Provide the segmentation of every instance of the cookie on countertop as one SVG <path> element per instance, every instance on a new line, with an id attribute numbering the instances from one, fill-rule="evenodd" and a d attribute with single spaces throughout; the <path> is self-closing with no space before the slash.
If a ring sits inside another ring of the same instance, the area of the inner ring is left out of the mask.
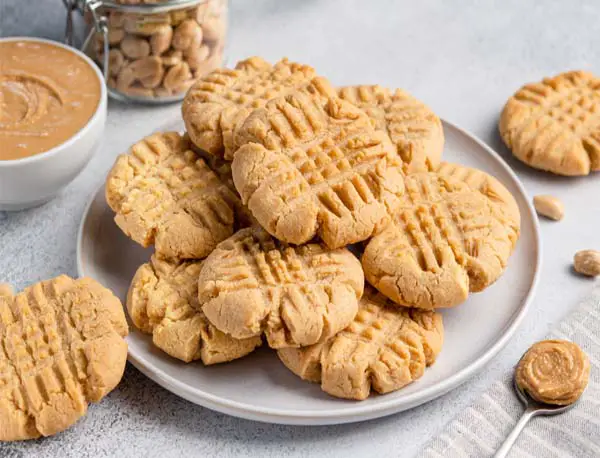
<path id="1" fill-rule="evenodd" d="M 235 69 L 218 69 L 201 78 L 187 93 L 182 106 L 182 116 L 191 139 L 198 147 L 208 152 L 231 160 L 236 149 L 234 138 L 235 130 L 241 125 L 252 110 L 263 106 L 271 99 L 295 90 L 303 90 L 315 94 L 334 95 L 335 91 L 325 78 L 318 77 L 312 67 L 284 59 L 272 65 L 259 57 L 251 57 L 237 63 Z"/>
<path id="2" fill-rule="evenodd" d="M 123 337 L 127 335 L 128 329 L 121 302 L 109 290 L 90 278 L 72 279 L 63 275 L 53 279 L 36 283 L 15 295 L 5 286 L 0 293 L 0 441 L 21 440 L 53 435 L 68 428 L 86 414 L 88 402 L 97 402 L 115 388 L 122 378 L 127 358 L 127 345 Z"/>
<path id="3" fill-rule="evenodd" d="M 444 135 L 441 120 L 423 103 L 404 91 L 398 89 L 393 92 L 386 88 L 376 85 L 361 85 L 338 88 L 338 96 L 352 103 L 365 111 L 374 122 L 376 129 L 384 131 L 395 146 L 398 154 L 401 158 L 407 173 L 435 170 L 439 165 L 444 145 Z"/>
<path id="4" fill-rule="evenodd" d="M 165 257 L 175 258 L 198 259 L 207 256 L 217 244 L 232 234 L 234 226 L 234 210 L 237 197 L 191 149 L 186 139 L 176 132 L 155 133 L 132 146 L 129 154 L 122 154 L 116 161 L 106 180 L 106 200 L 116 214 L 115 221 L 125 234 L 144 247 L 155 245 L 156 251 Z"/>
<path id="5" fill-rule="evenodd" d="M 405 180 L 406 191 L 400 209 L 394 216 L 393 223 L 369 241 L 362 256 L 362 263 L 367 281 L 399 305 L 429 309 L 455 306 L 466 301 L 469 291 L 476 292 L 481 291 L 494 282 L 502 275 L 514 246 L 514 222 L 508 212 L 500 211 L 495 203 L 480 191 L 453 177 L 431 172 L 409 174 Z"/>
<path id="6" fill-rule="evenodd" d="M 206 316 L 216 328 L 236 338 L 247 338 L 265 334 L 271 348 L 306 346 L 325 340 L 346 327 L 353 319 L 357 311 L 357 303 L 363 292 L 364 276 L 359 260 L 346 249 L 331 250 L 320 244 L 309 244 L 295 247 L 280 243 L 260 228 L 248 228 L 241 230 L 220 244 L 204 261 L 200 272 L 198 289 L 199 301 Z"/>
<path id="7" fill-rule="evenodd" d="M 317 235 L 332 249 L 365 240 L 382 229 L 390 221 L 390 215 L 398 206 L 404 189 L 402 163 L 385 133 L 374 129 L 368 116 L 354 105 L 338 98 L 325 99 L 302 93 L 294 93 L 270 101 L 264 108 L 255 110 L 238 130 L 235 143 L 242 145 L 237 151 L 232 166 L 234 183 L 244 202 L 261 225 L 271 234 L 280 240 L 296 244 L 305 243 Z"/>
<path id="8" fill-rule="evenodd" d="M 221 332 L 208 322 L 198 304 L 198 278 L 202 261 L 172 261 L 160 259 L 155 254 L 149 262 L 139 267 L 132 281 L 127 298 L 127 308 L 134 325 L 144 332 L 152 335 L 154 345 L 173 357 L 188 362 L 200 359 L 206 365 L 226 362 L 243 357 L 261 345 L 261 337 L 255 337 L 239 340 L 233 338 Z"/>
<path id="9" fill-rule="evenodd" d="M 571 71 L 534 83 L 527 84 L 517 91 L 507 102 L 502 113 L 499 126 L 501 136 L 507 146 L 519 160 L 535 168 L 567 176 L 587 175 L 592 171 L 600 171 L 600 79 L 586 71 Z"/>
<path id="10" fill-rule="evenodd" d="M 441 313 L 430 311 L 397 307 L 382 295 L 375 292 L 372 288 L 366 287 L 365 292 L 359 303 L 359 310 L 353 322 L 344 330 L 326 341 L 312 346 L 300 348 L 286 348 L 278 351 L 279 358 L 290 370 L 303 379 L 320 384 L 324 391 L 336 397 L 360 400 L 366 399 L 372 390 L 382 394 L 398 390 L 422 376 L 426 367 L 433 364 L 442 347 L 444 333 Z"/>

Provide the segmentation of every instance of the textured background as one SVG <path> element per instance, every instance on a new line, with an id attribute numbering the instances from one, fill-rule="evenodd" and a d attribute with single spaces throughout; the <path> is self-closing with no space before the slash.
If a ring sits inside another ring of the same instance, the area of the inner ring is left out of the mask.
<path id="1" fill-rule="evenodd" d="M 503 102 L 523 83 L 569 69 L 585 68 L 600 73 L 600 49 L 598 45 L 600 2 L 549 0 L 543 2 L 466 0 L 451 2 L 440 0 L 403 1 L 317 0 L 233 0 L 231 10 L 233 24 L 229 50 L 230 62 L 256 53 L 272 60 L 285 56 L 311 64 L 336 84 L 375 83 L 405 88 L 430 105 L 440 115 L 477 135 L 504 155 L 508 154 L 498 138 L 496 124 Z M 530 194 L 552 193 L 563 198 L 568 213 L 563 223 L 542 222 L 545 256 L 540 287 L 532 308 L 507 348 L 479 375 L 459 389 L 424 406 L 387 418 L 358 424 L 328 427 L 291 427 L 261 424 L 228 417 L 188 403 L 163 390 L 130 367 L 122 384 L 72 429 L 54 438 L 0 446 L 1 457 L 92 456 L 276 456 L 411 456 L 490 383 L 508 370 L 530 343 L 546 334 L 550 325 L 560 320 L 590 288 L 591 282 L 571 274 L 570 266 L 573 252 L 586 248 L 600 248 L 600 176 L 571 179 L 558 178 L 527 169 L 507 156 L 508 163 L 518 172 Z M 36 209 L 10 214 L 0 212 L 0 281 L 9 281 L 17 287 L 64 272 L 75 276 L 75 239 L 85 202 L 103 179 L 115 156 L 143 135 L 178 116 L 179 107 L 141 108 L 110 102 L 105 142 L 84 172 L 56 200 Z M 37 35 L 61 38 L 63 30 L 62 9 L 60 0 L 0 0 L 0 35 Z"/>

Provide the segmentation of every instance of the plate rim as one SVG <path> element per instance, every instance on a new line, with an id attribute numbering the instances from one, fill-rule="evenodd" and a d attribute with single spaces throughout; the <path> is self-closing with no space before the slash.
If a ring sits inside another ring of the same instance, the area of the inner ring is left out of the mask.
<path id="1" fill-rule="evenodd" d="M 226 414 L 250 420 L 279 424 L 300 425 L 325 425 L 349 423 L 382 417 L 410 409 L 430 401 L 451 391 L 467 381 L 481 370 L 505 347 L 520 325 L 534 298 L 539 283 L 543 254 L 539 223 L 531 199 L 519 177 L 497 152 L 479 138 L 445 119 L 441 119 L 444 129 L 453 129 L 477 144 L 506 172 L 524 198 L 529 217 L 532 222 L 536 256 L 532 281 L 520 308 L 497 340 L 478 358 L 451 376 L 420 391 L 413 393 L 402 399 L 392 399 L 374 406 L 359 403 L 342 411 L 326 410 L 296 410 L 288 411 L 265 407 L 258 407 L 218 396 L 200 389 L 193 388 L 154 366 L 128 347 L 128 360 L 147 377 L 174 394 L 198 405 Z M 77 233 L 76 260 L 77 272 L 80 277 L 85 276 L 82 258 L 83 235 L 90 209 L 104 186 L 103 181 L 89 198 L 85 206 Z"/>

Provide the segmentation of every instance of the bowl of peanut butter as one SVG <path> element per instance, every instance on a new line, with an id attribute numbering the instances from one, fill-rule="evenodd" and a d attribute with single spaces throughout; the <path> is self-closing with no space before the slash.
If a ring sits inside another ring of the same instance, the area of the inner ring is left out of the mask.
<path id="1" fill-rule="evenodd" d="M 101 139 L 106 119 L 107 96 L 102 74 L 92 61 L 81 52 L 65 45 L 48 40 L 25 37 L 0 39 L 0 210 L 19 210 L 39 205 L 51 199 L 73 180 L 91 159 Z"/>

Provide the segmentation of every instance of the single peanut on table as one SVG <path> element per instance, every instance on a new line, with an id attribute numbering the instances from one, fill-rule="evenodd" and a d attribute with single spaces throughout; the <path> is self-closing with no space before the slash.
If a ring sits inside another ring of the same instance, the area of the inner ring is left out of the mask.
<path id="1" fill-rule="evenodd" d="M 574 257 L 574 267 L 575 271 L 581 274 L 588 276 L 594 277 L 600 275 L 600 252 L 595 250 L 583 250 L 576 253 Z"/>
<path id="2" fill-rule="evenodd" d="M 539 214 L 553 220 L 558 221 L 562 219 L 564 215 L 564 206 L 562 202 L 558 199 L 550 195 L 536 195 L 533 200 L 534 206 L 538 214 Z"/>

